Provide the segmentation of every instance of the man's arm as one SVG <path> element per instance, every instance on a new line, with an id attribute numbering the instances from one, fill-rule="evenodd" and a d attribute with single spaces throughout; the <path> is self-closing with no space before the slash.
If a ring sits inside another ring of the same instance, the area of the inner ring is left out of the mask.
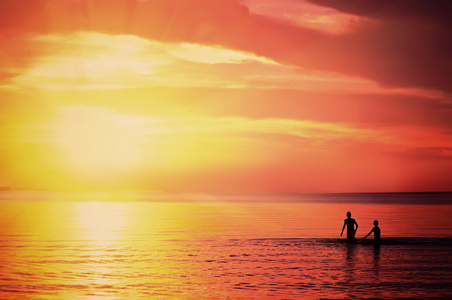
<path id="1" fill-rule="evenodd" d="M 346 220 L 344 220 L 344 224 L 342 228 L 341 235 L 342 237 L 344 229 L 346 225 Z"/>

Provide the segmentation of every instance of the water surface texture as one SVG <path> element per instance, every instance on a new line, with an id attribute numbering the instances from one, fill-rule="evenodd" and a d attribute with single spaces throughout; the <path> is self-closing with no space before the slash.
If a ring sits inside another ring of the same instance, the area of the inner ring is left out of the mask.
<path id="1" fill-rule="evenodd" d="M 248 299 L 351 298 L 452 298 L 452 231 L 450 194 L 274 195 L 175 195 L 171 194 L 2 192 L 0 202 L 0 299 L 140 299 L 159 298 Z M 341 239 L 340 234 L 346 211 L 351 211 L 359 226 L 356 237 L 361 238 L 371 230 L 373 220 L 378 218 L 382 232 L 382 245 L 374 248 L 371 236 L 368 243 L 348 244 Z"/>

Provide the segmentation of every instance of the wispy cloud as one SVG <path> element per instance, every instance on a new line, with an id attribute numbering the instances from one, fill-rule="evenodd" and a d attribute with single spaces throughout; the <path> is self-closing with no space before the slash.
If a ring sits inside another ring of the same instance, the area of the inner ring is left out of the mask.
<path id="1" fill-rule="evenodd" d="M 377 93 L 387 92 L 370 81 L 361 78 L 344 76 L 337 73 L 316 71 L 281 64 L 267 58 L 250 53 L 225 48 L 220 46 L 185 43 L 166 43 L 146 39 L 132 35 L 113 35 L 90 32 L 79 32 L 68 35 L 57 34 L 37 36 L 32 41 L 36 47 L 43 50 L 34 57 L 29 66 L 23 69 L 21 74 L 13 78 L 9 87 L 35 88 L 59 90 L 69 89 L 78 90 L 118 89 L 157 86 L 233 88 L 289 89 L 333 91 L 373 91 Z"/>
<path id="2" fill-rule="evenodd" d="M 355 24 L 364 18 L 351 14 L 341 12 L 337 10 L 312 4 L 304 0 L 281 0 L 277 1 L 269 0 L 243 0 L 242 2 L 249 8 L 251 13 L 264 16 L 269 18 L 276 19 L 282 22 L 289 23 L 302 28 L 308 28 L 321 31 L 330 34 L 343 34 L 353 30 Z"/>
<path id="3" fill-rule="evenodd" d="M 337 123 L 317 122 L 305 120 L 297 120 L 270 118 L 264 119 L 252 119 L 244 117 L 222 117 L 180 116 L 167 117 L 146 115 L 126 114 L 111 109 L 86 106 L 68 106 L 59 108 L 61 118 L 54 128 L 63 128 L 62 133 L 63 135 L 67 126 L 81 126 L 82 123 L 87 129 L 96 128 L 96 124 L 107 126 L 114 124 L 114 126 L 143 138 L 161 135 L 177 135 L 184 134 L 188 135 L 219 134 L 275 134 L 290 135 L 313 139 L 325 140 L 354 137 L 358 139 L 363 139 L 375 134 L 375 130 L 355 128 L 349 125 Z"/>
<path id="4" fill-rule="evenodd" d="M 218 46 L 207 46 L 185 43 L 177 44 L 152 41 L 131 35 L 111 35 L 88 32 L 80 32 L 70 35 L 48 35 L 35 37 L 33 41 L 46 49 L 43 53 L 34 58 L 29 69 L 23 74 L 13 79 L 13 83 L 19 86 L 53 89 L 107 89 L 152 86 L 222 86 L 237 85 L 239 81 L 212 73 L 208 74 L 204 68 L 217 64 L 230 64 L 235 65 L 255 63 L 259 65 L 278 65 L 270 60 L 248 53 L 226 49 Z"/>

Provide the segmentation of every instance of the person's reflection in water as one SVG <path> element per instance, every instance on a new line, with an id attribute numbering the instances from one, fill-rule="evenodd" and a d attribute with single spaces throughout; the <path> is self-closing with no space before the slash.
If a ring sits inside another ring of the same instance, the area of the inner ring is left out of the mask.
<path id="1" fill-rule="evenodd" d="M 344 224 L 342 228 L 341 235 L 342 237 L 344 229 L 347 225 L 347 242 L 355 242 L 355 235 L 358 228 L 358 225 L 355 219 L 351 218 L 351 212 L 347 212 L 346 215 L 347 215 L 347 219 L 344 220 Z M 356 229 L 355 227 L 356 224 Z"/>
<path id="2" fill-rule="evenodd" d="M 346 261 L 348 267 L 354 266 L 355 247 L 355 245 L 353 245 L 347 244 Z"/>
<path id="3" fill-rule="evenodd" d="M 374 263 L 373 267 L 375 278 L 376 281 L 379 282 L 380 266 L 380 247 L 375 246 L 375 243 L 374 245 Z"/>
<path id="4" fill-rule="evenodd" d="M 355 298 L 355 294 L 356 284 L 355 286 L 356 278 L 356 254 L 355 252 L 357 244 L 348 243 L 344 246 L 346 246 L 346 250 L 345 263 L 343 269 L 344 287 L 344 291 L 348 297 L 345 298 Z"/>

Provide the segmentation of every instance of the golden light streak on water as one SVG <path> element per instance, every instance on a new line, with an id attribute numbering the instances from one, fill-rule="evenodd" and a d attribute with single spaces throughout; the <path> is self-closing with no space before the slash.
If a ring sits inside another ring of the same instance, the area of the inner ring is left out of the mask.
<path id="1" fill-rule="evenodd" d="M 109 244 L 114 243 L 119 239 L 121 239 L 121 235 L 128 221 L 124 211 L 128 208 L 128 203 L 96 202 L 88 202 L 84 203 L 77 203 L 75 209 L 76 218 L 78 222 L 79 229 L 87 239 L 93 242 L 93 246 L 106 246 Z"/>

